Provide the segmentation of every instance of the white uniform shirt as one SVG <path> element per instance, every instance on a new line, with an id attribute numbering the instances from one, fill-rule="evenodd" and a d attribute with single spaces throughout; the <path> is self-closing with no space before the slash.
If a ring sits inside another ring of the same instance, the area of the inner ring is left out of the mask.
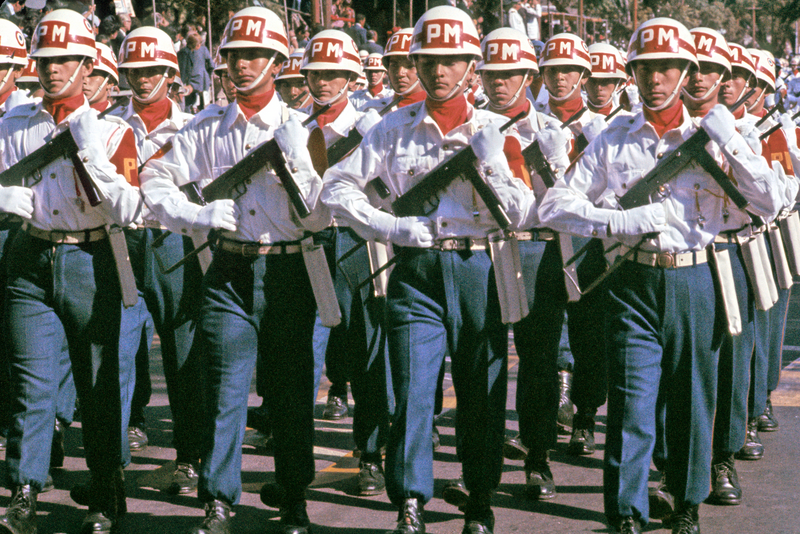
<path id="1" fill-rule="evenodd" d="M 540 40 L 540 20 L 542 16 L 542 9 L 540 3 L 533 6 L 526 4 L 522 6 L 525 9 L 528 16 L 528 20 L 526 24 L 527 30 L 527 35 L 530 40 Z"/>
<path id="2" fill-rule="evenodd" d="M 236 102 L 224 108 L 212 107 L 201 112 L 172 138 L 173 149 L 160 158 L 150 160 L 140 176 L 141 188 L 147 202 L 160 222 L 176 233 L 188 233 L 201 207 L 191 203 L 178 187 L 195 180 L 202 188 L 238 162 L 249 152 L 260 144 L 273 138 L 275 130 L 291 112 L 275 97 L 268 104 L 248 121 Z M 260 242 L 265 244 L 298 240 L 304 237 L 306 231 L 315 232 L 325 228 L 330 221 L 330 211 L 317 201 L 322 185 L 321 179 L 316 176 L 298 185 L 313 214 L 303 219 L 297 216 L 283 187 L 275 174 L 265 168 L 255 174 L 247 186 L 247 192 L 235 200 L 239 211 L 237 232 L 223 232 L 223 236 L 239 240 Z"/>
<path id="3" fill-rule="evenodd" d="M 382 90 L 378 94 L 373 96 L 369 91 L 369 89 L 364 89 L 353 92 L 349 97 L 351 103 L 352 103 L 356 110 L 360 111 L 364 111 L 366 105 L 376 101 L 381 101 L 388 98 L 389 103 L 394 96 L 394 91 L 385 85 Z"/>
<path id="4" fill-rule="evenodd" d="M 797 178 L 797 174 L 800 170 L 795 164 L 800 164 L 800 156 L 798 152 L 795 132 L 791 132 L 787 135 L 786 131 L 782 128 L 771 135 L 783 135 L 788 149 L 788 153 L 778 153 L 770 152 L 770 164 L 776 176 L 782 200 L 782 209 L 793 209 L 800 185 Z M 752 131 L 752 135 L 757 136 L 773 127 L 777 122 L 772 117 L 756 129 L 752 129 L 759 118 L 746 112 L 742 119 L 737 120 L 737 129 L 744 131 Z M 793 173 L 788 176 L 781 162 L 786 157 L 791 163 Z"/>
<path id="5" fill-rule="evenodd" d="M 508 26 L 516 30 L 520 31 L 523 35 L 527 35 L 525 24 L 521 16 L 516 9 L 510 8 L 508 12 Z"/>
<path id="6" fill-rule="evenodd" d="M 44 230 L 78 231 L 100 227 L 109 224 L 128 226 L 135 220 L 141 207 L 141 198 L 137 189 L 132 187 L 109 160 L 99 161 L 92 159 L 86 151 L 78 151 L 78 158 L 90 158 L 85 163 L 87 169 L 106 198 L 99 206 L 91 207 L 77 178 L 71 160 L 60 158 L 41 169 L 41 180 L 33 184 L 28 183 L 34 193 L 34 210 L 30 223 L 37 228 Z M 0 130 L 0 170 L 5 170 L 46 143 L 52 137 L 68 129 L 68 120 L 83 113 L 96 113 L 84 98 L 84 103 L 56 126 L 54 119 L 41 103 L 17 106 L 4 116 Z M 106 155 L 110 157 L 117 151 L 129 126 L 119 119 L 108 117 L 97 122 L 101 131 L 97 132 L 99 140 L 103 142 Z"/>
<path id="7" fill-rule="evenodd" d="M 468 107 L 468 121 L 452 130 L 444 136 L 433 118 L 428 115 L 424 101 L 401 108 L 387 116 L 370 130 L 359 147 L 350 157 L 327 170 L 324 177 L 323 200 L 332 210 L 336 219 L 351 227 L 365 238 L 383 238 L 370 228 L 370 221 L 378 209 L 370 203 L 364 190 L 369 181 L 377 177 L 382 179 L 390 191 L 392 200 L 405 193 L 441 162 L 468 145 L 470 139 L 480 128 L 492 122 L 502 125 L 507 119 L 493 113 Z M 485 238 L 487 233 L 499 228 L 469 181 L 457 180 L 439 195 L 439 204 L 428 216 L 434 224 L 436 239 L 456 237 Z M 483 162 L 479 162 L 478 169 L 483 176 L 491 173 L 493 180 L 503 181 L 505 185 L 497 194 L 513 224 L 518 225 L 537 207 L 532 193 L 523 181 L 499 170 L 489 172 Z"/>
<path id="8" fill-rule="evenodd" d="M 325 140 L 326 147 L 329 147 L 338 140 L 348 135 L 358 119 L 364 114 L 356 110 L 351 101 L 348 101 L 348 103 L 334 121 L 326 124 L 322 129 Z M 307 125 L 310 131 L 318 127 L 316 120 Z M 313 113 L 313 105 L 301 110 L 309 115 Z"/>
<path id="9" fill-rule="evenodd" d="M 618 207 L 618 199 L 656 165 L 659 159 L 675 149 L 696 130 L 684 107 L 682 124 L 659 139 L 654 127 L 645 120 L 643 113 L 615 118 L 586 150 L 584 154 L 544 197 L 540 204 L 539 215 L 543 223 L 557 230 L 588 237 L 606 237 L 610 216 Z M 670 183 L 671 194 L 663 201 L 667 227 L 658 237 L 645 243 L 641 248 L 652 251 L 677 252 L 704 249 L 723 228 L 724 195 L 718 184 L 697 165 L 692 164 Z M 741 135 L 736 134 L 721 150 L 732 170 L 740 191 L 749 199 L 753 213 L 772 219 L 778 212 L 781 202 L 774 174 L 762 157 L 753 153 Z M 618 239 L 631 247 L 639 242 L 641 236 L 625 236 Z M 710 142 L 711 154 L 720 161 L 720 146 Z"/>

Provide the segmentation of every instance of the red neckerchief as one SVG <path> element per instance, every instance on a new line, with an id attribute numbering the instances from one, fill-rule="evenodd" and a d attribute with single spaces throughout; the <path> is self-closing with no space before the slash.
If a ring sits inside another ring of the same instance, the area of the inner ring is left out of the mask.
<path id="1" fill-rule="evenodd" d="M 319 128 L 322 128 L 326 125 L 334 122 L 346 107 L 348 103 L 348 99 L 345 97 L 341 97 L 338 102 L 334 103 L 331 107 L 317 117 L 316 121 Z M 315 112 L 322 107 L 315 102 L 313 105 L 313 112 Z"/>
<path id="2" fill-rule="evenodd" d="M 766 116 L 767 110 L 764 108 L 762 108 L 761 111 L 760 111 L 756 113 L 750 113 L 760 118 L 762 118 L 765 114 Z"/>
<path id="3" fill-rule="evenodd" d="M 573 97 L 564 102 L 557 102 L 550 98 L 549 101 L 550 112 L 563 123 L 564 122 L 576 113 L 583 108 L 583 101 L 580 96 L 580 92 L 576 90 Z"/>
<path id="4" fill-rule="evenodd" d="M 3 105 L 9 97 L 13 91 L 18 90 L 16 89 L 18 88 L 14 87 L 12 89 L 1 95 L 0 96 L 0 105 Z"/>
<path id="5" fill-rule="evenodd" d="M 466 94 L 466 98 L 469 103 L 469 104 L 474 106 L 475 102 L 475 93 L 477 89 L 477 85 L 470 87 Z"/>
<path id="6" fill-rule="evenodd" d="M 522 102 L 522 103 L 512 108 L 510 108 L 502 112 L 502 116 L 503 115 L 509 118 L 512 118 L 522 112 L 529 112 L 531 106 L 529 100 L 525 97 Z"/>
<path id="7" fill-rule="evenodd" d="M 375 85 L 376 86 L 368 87 L 368 89 L 369 93 L 374 97 L 376 97 L 383 91 L 384 87 L 382 81 Z"/>
<path id="8" fill-rule="evenodd" d="M 142 120 L 148 133 L 153 130 L 171 116 L 172 107 L 169 99 L 166 96 L 159 101 L 152 103 L 142 103 L 132 98 L 133 109 Z"/>
<path id="9" fill-rule="evenodd" d="M 587 107 L 588 105 L 589 110 L 597 114 L 601 114 L 607 117 L 613 110 L 613 102 L 609 99 L 609 103 L 601 108 L 595 108 L 591 103 L 587 102 Z"/>
<path id="10" fill-rule="evenodd" d="M 643 110 L 646 120 L 652 124 L 660 139 L 664 133 L 681 125 L 683 118 L 683 104 L 680 99 L 676 99 L 676 103 L 669 107 L 659 111 L 655 111 L 643 106 Z"/>
<path id="11" fill-rule="evenodd" d="M 425 90 L 421 89 L 415 92 L 404 96 L 397 104 L 398 108 L 404 107 L 408 105 L 422 101 L 426 98 Z"/>
<path id="12" fill-rule="evenodd" d="M 98 111 L 98 112 L 102 112 L 106 110 L 110 105 L 110 101 L 106 98 L 105 100 L 97 102 L 93 104 L 90 104 L 90 107 Z"/>
<path id="13" fill-rule="evenodd" d="M 738 120 L 743 118 L 746 110 L 745 111 L 746 106 L 742 105 L 732 113 L 734 117 L 734 118 Z"/>
<path id="14" fill-rule="evenodd" d="M 429 115 L 433 118 L 441 130 L 444 136 L 457 126 L 463 124 L 467 121 L 468 113 L 467 98 L 462 94 L 443 102 L 435 101 L 429 98 L 424 101 Z"/>
<path id="15" fill-rule="evenodd" d="M 691 118 L 701 118 L 705 116 L 708 112 L 710 109 L 703 111 L 700 109 L 692 109 L 687 106 L 686 107 L 687 111 Z"/>
<path id="16" fill-rule="evenodd" d="M 68 116 L 80 107 L 84 103 L 85 99 L 84 93 L 80 93 L 73 97 L 58 99 L 52 99 L 46 95 L 43 98 L 43 103 L 44 107 L 53 117 L 57 125 L 61 122 Z"/>
<path id="17" fill-rule="evenodd" d="M 248 121 L 268 104 L 274 95 L 275 89 L 273 88 L 266 92 L 257 94 L 243 94 L 237 92 L 236 101 L 238 106 L 244 114 Z"/>

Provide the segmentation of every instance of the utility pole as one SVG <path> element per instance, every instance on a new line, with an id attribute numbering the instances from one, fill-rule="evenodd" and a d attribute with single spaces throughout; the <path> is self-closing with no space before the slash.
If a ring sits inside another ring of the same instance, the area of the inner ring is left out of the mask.
<path id="1" fill-rule="evenodd" d="M 753 5 L 747 9 L 751 10 L 752 14 L 752 36 L 753 42 L 752 46 L 756 48 L 756 9 L 761 9 L 756 6 L 755 0 L 753 0 Z"/>
<path id="2" fill-rule="evenodd" d="M 638 0 L 633 0 L 633 13 L 632 30 L 635 31 L 638 26 Z"/>

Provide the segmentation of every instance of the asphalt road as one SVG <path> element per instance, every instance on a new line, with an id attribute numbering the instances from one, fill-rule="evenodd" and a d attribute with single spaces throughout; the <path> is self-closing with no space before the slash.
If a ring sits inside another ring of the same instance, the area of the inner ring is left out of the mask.
<path id="1" fill-rule="evenodd" d="M 760 434 L 767 453 L 762 461 L 736 463 L 745 498 L 739 507 L 701 505 L 701 529 L 704 534 L 765 533 L 774 534 L 800 534 L 800 491 L 798 487 L 800 446 L 800 296 L 792 299 L 783 358 L 784 367 L 779 390 L 772 395 L 780 431 Z M 568 437 L 563 435 L 550 459 L 559 495 L 549 502 L 534 503 L 525 499 L 523 462 L 506 460 L 503 478 L 494 500 L 497 534 L 610 532 L 604 520 L 602 501 L 602 449 L 605 417 L 602 409 L 596 434 L 601 450 L 590 457 L 574 458 L 564 453 Z M 316 420 L 316 452 L 317 477 L 309 491 L 309 511 L 316 534 L 378 534 L 393 529 L 396 511 L 385 495 L 362 499 L 352 494 L 359 460 L 352 455 L 351 417 L 339 422 Z M 126 470 L 129 510 L 122 533 L 181 534 L 202 518 L 202 508 L 195 495 L 173 497 L 159 491 L 175 453 L 170 447 L 171 421 L 157 344 L 152 352 L 153 396 L 148 412 L 150 446 L 145 451 L 134 453 L 133 462 Z M 53 472 L 56 489 L 39 497 L 39 534 L 76 533 L 86 510 L 73 504 L 69 497 L 69 487 L 88 478 L 78 422 L 67 432 L 67 457 L 64 468 Z M 248 430 L 242 470 L 243 494 L 233 522 L 235 532 L 242 534 L 279 532 L 277 511 L 263 507 L 257 493 L 264 482 L 272 480 L 273 460 L 269 450 L 252 430 Z M 463 525 L 460 512 L 440 499 L 442 483 L 461 474 L 455 451 L 454 422 L 455 395 L 448 380 L 444 412 L 437 422 L 442 434 L 442 447 L 435 453 L 436 498 L 426 506 L 425 517 L 429 534 L 459 534 Z M 513 410 L 517 360 L 511 345 L 507 432 L 511 433 L 518 428 Z M 327 392 L 325 383 L 318 398 L 317 415 L 321 416 Z M 0 512 L 10 503 L 9 492 L 0 490 Z M 666 532 L 656 520 L 646 530 Z M 250 405 L 257 405 L 260 401 L 252 392 Z"/>

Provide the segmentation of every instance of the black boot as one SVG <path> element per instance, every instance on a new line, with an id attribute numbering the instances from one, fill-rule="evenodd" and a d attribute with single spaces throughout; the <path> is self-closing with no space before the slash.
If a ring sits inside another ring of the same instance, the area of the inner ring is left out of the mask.
<path id="1" fill-rule="evenodd" d="M 699 515 L 698 513 L 699 507 L 696 505 L 682 508 L 675 511 L 672 516 L 672 534 L 700 534 L 699 521 Z"/>
<path id="2" fill-rule="evenodd" d="M 127 511 L 123 470 L 120 467 L 109 473 L 93 473 L 89 490 L 89 511 L 82 524 L 80 534 L 113 534 L 118 532 L 122 518 Z"/>
<path id="3" fill-rule="evenodd" d="M 728 505 L 737 505 L 741 503 L 742 497 L 742 491 L 738 479 L 738 474 L 736 470 L 733 454 L 717 457 L 712 460 L 712 469 L 711 492 L 706 502 L 713 504 Z"/>
<path id="4" fill-rule="evenodd" d="M 189 534 L 230 534 L 230 518 L 231 506 L 223 501 L 216 500 L 205 503 L 204 507 L 205 511 L 205 517 L 202 523 L 189 531 Z"/>
<path id="5" fill-rule="evenodd" d="M 528 454 L 528 449 L 522 443 L 520 434 L 519 433 L 512 437 L 506 436 L 503 445 L 503 454 L 504 458 L 512 460 L 525 460 Z"/>
<path id="6" fill-rule="evenodd" d="M 491 507 L 491 493 L 487 492 L 472 492 L 466 505 L 465 510 L 465 525 L 461 534 L 493 534 L 494 526 L 494 516 Z"/>
<path id="7" fill-rule="evenodd" d="M 29 484 L 25 485 L 13 487 L 12 500 L 4 515 L 0 517 L 0 530 L 12 534 L 35 534 L 37 530 L 36 523 L 36 505 L 37 491 Z"/>
<path id="8" fill-rule="evenodd" d="M 59 468 L 63 467 L 65 455 L 64 442 L 66 427 L 57 417 L 55 420 L 50 459 L 50 468 Z"/>
<path id="9" fill-rule="evenodd" d="M 665 474 L 662 473 L 660 480 L 655 486 L 648 487 L 648 495 L 650 514 L 650 519 L 661 519 L 664 527 L 668 526 L 674 506 L 674 498 L 668 488 Z"/>
<path id="10" fill-rule="evenodd" d="M 425 534 L 425 527 L 423 519 L 423 505 L 415 498 L 404 499 L 401 509 L 398 514 L 398 522 L 396 527 L 391 534 Z"/>
<path id="11" fill-rule="evenodd" d="M 535 500 L 547 500 L 556 497 L 556 487 L 552 473 L 549 467 L 548 455 L 548 451 L 535 451 L 531 450 L 525 462 L 526 483 L 526 491 L 528 498 Z"/>
<path id="12" fill-rule="evenodd" d="M 735 456 L 737 459 L 753 461 L 762 459 L 764 454 L 764 448 L 758 434 L 758 418 L 752 418 L 748 420 L 745 444 Z"/>
<path id="13" fill-rule="evenodd" d="M 566 434 L 570 434 L 570 429 L 573 424 L 573 414 L 574 408 L 570 397 L 572 382 L 572 373 L 566 369 L 558 372 L 560 386 L 559 401 L 559 405 L 557 417 L 559 432 Z"/>
<path id="14" fill-rule="evenodd" d="M 770 397 L 768 396 L 764 412 L 758 417 L 758 431 L 763 432 L 773 432 L 779 430 L 779 423 L 773 413 L 773 408 Z"/>
<path id="15" fill-rule="evenodd" d="M 312 534 L 310 521 L 306 508 L 306 501 L 303 494 L 299 497 L 293 498 L 287 501 L 282 507 L 280 511 L 281 518 L 280 523 L 282 534 Z"/>
<path id="16" fill-rule="evenodd" d="M 574 455 L 590 455 L 594 453 L 596 449 L 595 445 L 594 432 L 595 423 L 594 418 L 594 413 L 586 413 L 579 410 L 573 419 L 573 428 L 571 438 L 567 450 L 568 453 Z"/>
<path id="17" fill-rule="evenodd" d="M 469 499 L 469 493 L 465 485 L 463 478 L 458 478 L 445 482 L 442 492 L 442 497 L 444 501 L 451 505 L 456 506 L 459 510 L 464 511 Z"/>

